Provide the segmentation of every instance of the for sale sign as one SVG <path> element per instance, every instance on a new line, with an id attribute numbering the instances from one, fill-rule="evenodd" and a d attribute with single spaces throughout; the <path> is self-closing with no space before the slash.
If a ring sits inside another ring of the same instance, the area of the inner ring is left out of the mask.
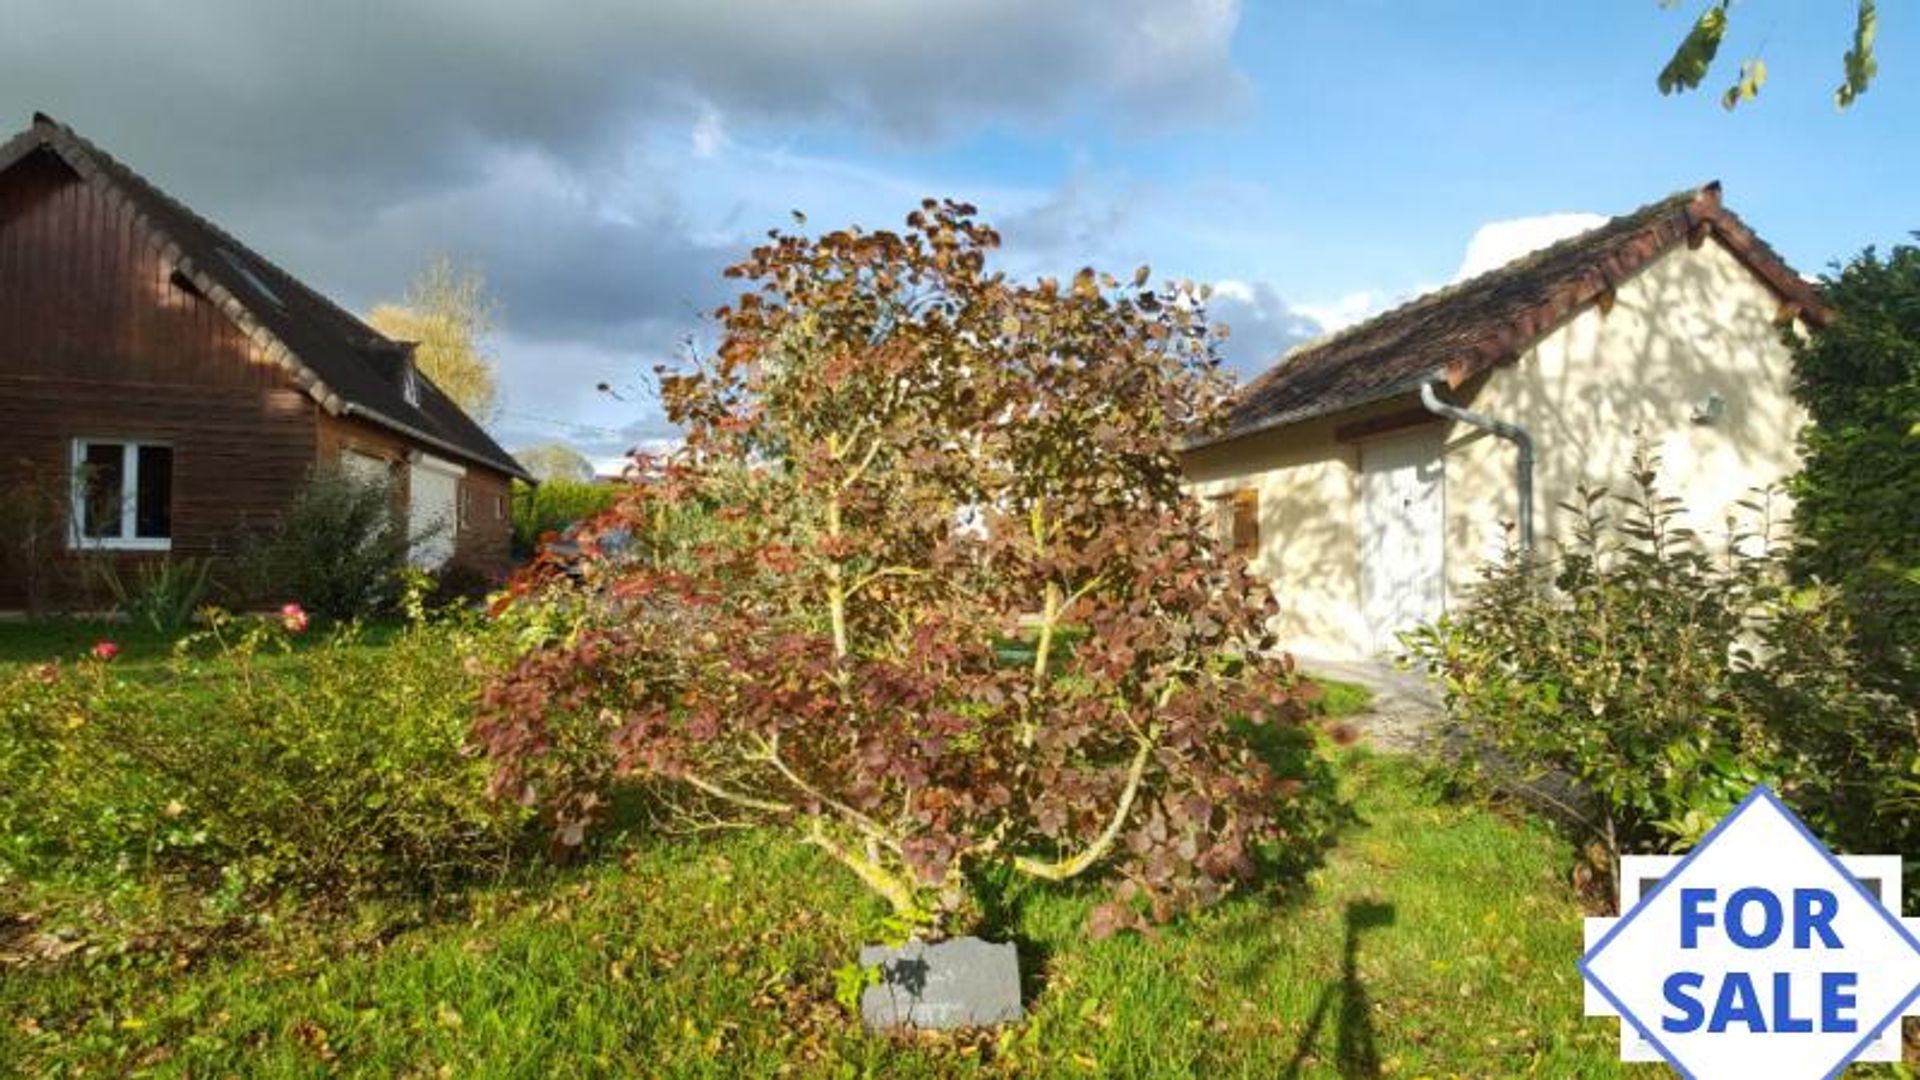
<path id="1" fill-rule="evenodd" d="M 1836 857 L 1765 786 L 1756 790 L 1683 859 L 1626 861 L 1623 866 L 1622 902 L 1630 905 L 1619 919 L 1589 920 L 1590 947 L 1579 966 L 1592 992 L 1589 1011 L 1622 1017 L 1624 1059 L 1656 1056 L 1694 1080 L 1759 1076 L 1796 1080 L 1832 1077 L 1854 1060 L 1882 1060 L 1899 1049 L 1898 1023 L 1920 1000 L 1920 940 L 1898 915 L 1898 859 Z"/>

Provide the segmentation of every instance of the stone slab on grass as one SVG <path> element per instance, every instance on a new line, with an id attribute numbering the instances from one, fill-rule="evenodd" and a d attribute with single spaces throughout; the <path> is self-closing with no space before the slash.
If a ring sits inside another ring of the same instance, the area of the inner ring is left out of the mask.
<path id="1" fill-rule="evenodd" d="M 1023 1013 L 1017 953 L 1013 943 L 995 943 L 968 936 L 932 944 L 914 941 L 900 947 L 868 946 L 860 950 L 860 966 L 881 968 L 881 981 L 864 989 L 861 1000 L 862 1022 L 872 1031 L 898 1028 L 949 1029 L 988 1026 L 1021 1020 Z"/>

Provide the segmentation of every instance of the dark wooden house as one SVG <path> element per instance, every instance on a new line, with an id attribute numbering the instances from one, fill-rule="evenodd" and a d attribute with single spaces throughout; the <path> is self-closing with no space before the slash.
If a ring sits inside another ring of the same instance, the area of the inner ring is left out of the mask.
<path id="1" fill-rule="evenodd" d="M 235 536 L 271 521 L 318 466 L 390 476 L 412 523 L 427 535 L 413 555 L 422 566 L 461 564 L 492 575 L 509 568 L 509 481 L 527 474 L 490 436 L 414 367 L 410 344 L 389 340 L 65 127 L 37 113 L 30 128 L 0 146 L 0 500 L 11 551 L 0 575 L 0 608 L 21 606 L 30 578 L 91 556 L 120 560 L 230 556 Z M 52 542 L 33 540 L 34 516 L 45 517 L 48 491 L 53 514 L 65 511 Z"/>

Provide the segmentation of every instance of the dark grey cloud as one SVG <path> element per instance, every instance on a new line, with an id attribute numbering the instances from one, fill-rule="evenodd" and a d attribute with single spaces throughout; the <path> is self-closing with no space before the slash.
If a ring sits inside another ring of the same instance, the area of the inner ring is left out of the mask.
<path id="1" fill-rule="evenodd" d="M 112 0 L 13 0 L 0 41 L 0 100 L 48 108 L 138 154 L 147 165 L 217 195 L 296 190 L 357 214 L 367 185 L 383 196 L 460 182 L 477 156 L 498 145 L 533 147 L 583 169 L 616 157 L 637 123 L 670 118 L 689 122 L 711 108 L 740 123 L 849 125 L 905 142 L 933 140 L 991 120 L 1037 125 L 1090 105 L 1148 126 L 1217 115 L 1249 92 L 1226 52 L 1239 12 L 1232 0 L 1097 0 L 1035 4 L 1025 0 L 808 0 L 593 0 L 565 4 L 499 0 L 329 0 L 325 3 L 213 0 L 182 4 Z"/>
<path id="2" fill-rule="evenodd" d="M 861 146 L 915 147 L 1001 125 L 1036 131 L 1091 113 L 1143 131 L 1232 114 L 1250 92 L 1228 51 L 1239 13 L 1236 0 L 841 0 L 585 0 L 564 4 L 495 0 L 272 2 L 268 0 L 10 0 L 0 33 L 0 127 L 23 126 L 31 109 L 46 109 L 313 284 L 356 309 L 397 294 L 427 255 L 442 251 L 483 265 L 504 308 L 509 332 L 500 341 L 507 441 L 527 443 L 556 432 L 555 417 L 611 432 L 601 444 L 656 437 L 658 425 L 594 394 L 598 381 L 628 382 L 678 346 L 728 290 L 718 271 L 791 205 L 891 218 L 907 198 L 829 163 L 755 160 L 730 148 L 729 134 L 751 133 L 761 145 L 797 134 Z M 1021 224 L 1034 250 L 1078 260 L 1130 212 L 1128 198 L 1070 189 Z"/>

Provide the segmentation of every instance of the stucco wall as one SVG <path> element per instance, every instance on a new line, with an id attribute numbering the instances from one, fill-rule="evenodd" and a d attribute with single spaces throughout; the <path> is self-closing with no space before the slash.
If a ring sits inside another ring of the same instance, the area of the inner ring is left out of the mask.
<path id="1" fill-rule="evenodd" d="M 1287 648 L 1309 655 L 1352 655 L 1366 636 L 1359 596 L 1357 516 L 1359 454 L 1357 444 L 1335 442 L 1334 429 L 1338 425 L 1405 407 L 1389 403 L 1195 451 L 1185 459 L 1196 496 L 1204 498 L 1251 486 L 1259 492 L 1260 549 L 1252 568 L 1272 585 L 1281 611 L 1274 628 Z"/>
<path id="2" fill-rule="evenodd" d="M 1536 528 L 1542 543 L 1553 543 L 1570 523 L 1557 504 L 1573 498 L 1580 485 L 1623 487 L 1638 431 L 1663 458 L 1663 488 L 1686 501 L 1703 536 L 1725 536 L 1725 517 L 1756 488 L 1777 483 L 1798 468 L 1795 441 L 1806 415 L 1791 398 L 1790 356 L 1776 324 L 1780 300 L 1715 240 L 1697 249 L 1677 247 L 1619 286 L 1610 311 L 1590 307 L 1547 335 L 1513 365 L 1495 370 L 1453 393 L 1457 402 L 1526 425 L 1536 438 Z M 1366 653 L 1367 629 L 1361 616 L 1358 553 L 1359 447 L 1334 440 L 1335 427 L 1407 408 L 1407 397 L 1195 452 L 1186 461 L 1196 494 L 1203 497 L 1252 485 L 1260 492 L 1261 549 L 1254 568 L 1273 585 L 1282 613 L 1275 627 L 1287 647 L 1308 655 L 1352 656 Z M 1500 552 L 1516 514 L 1513 447 L 1458 423 L 1449 427 L 1444 455 L 1447 603 L 1457 603 L 1484 561 Z M 1725 413 L 1711 424 L 1694 423 L 1690 414 L 1711 393 L 1725 399 Z"/>
<path id="3" fill-rule="evenodd" d="M 1536 530 L 1543 544 L 1565 538 L 1573 522 L 1559 503 L 1574 500 L 1582 484 L 1625 492 L 1637 437 L 1661 457 L 1660 486 L 1688 504 L 1692 525 L 1705 539 L 1724 542 L 1729 513 L 1752 519 L 1735 504 L 1755 498 L 1754 489 L 1778 483 L 1797 469 L 1796 437 L 1807 416 L 1791 396 L 1791 360 L 1776 323 L 1780 299 L 1715 240 L 1694 249 L 1677 247 L 1619 286 L 1612 310 L 1586 309 L 1531 348 L 1515 365 L 1497 370 L 1455 395 L 1476 409 L 1525 424 L 1536 439 Z M 1450 598 L 1457 599 L 1485 558 L 1498 553 L 1516 509 L 1514 486 L 1515 451 L 1512 446 L 1457 424 L 1450 429 L 1446 460 L 1448 522 L 1447 571 Z M 1695 423 L 1691 413 L 1710 394 L 1725 400 L 1725 412 L 1711 423 Z M 1776 496 L 1774 515 L 1783 518 L 1788 505 Z"/>

